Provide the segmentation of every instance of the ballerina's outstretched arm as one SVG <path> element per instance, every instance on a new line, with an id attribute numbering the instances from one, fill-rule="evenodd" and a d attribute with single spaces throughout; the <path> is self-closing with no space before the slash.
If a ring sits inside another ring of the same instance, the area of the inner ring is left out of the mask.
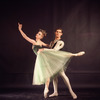
<path id="1" fill-rule="evenodd" d="M 28 37 L 22 30 L 22 24 L 18 23 L 18 29 L 23 37 L 25 39 L 29 42 L 33 44 L 34 46 L 36 43 L 36 41 L 35 40 Z"/>
<path id="2" fill-rule="evenodd" d="M 50 45 L 43 42 L 42 41 L 42 45 L 46 47 L 50 47 Z"/>

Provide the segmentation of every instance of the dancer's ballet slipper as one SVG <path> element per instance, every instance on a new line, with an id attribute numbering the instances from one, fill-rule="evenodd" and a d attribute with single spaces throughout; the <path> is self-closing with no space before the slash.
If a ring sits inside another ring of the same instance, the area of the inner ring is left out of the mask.
<path id="1" fill-rule="evenodd" d="M 77 99 L 77 96 L 74 92 L 72 95 L 73 99 Z"/>
<path id="2" fill-rule="evenodd" d="M 86 52 L 82 51 L 74 55 L 77 56 L 81 56 L 85 54 L 85 53 Z"/>
<path id="3" fill-rule="evenodd" d="M 47 95 L 49 91 L 50 90 L 46 89 L 44 91 L 44 98 L 47 98 Z"/>
<path id="4" fill-rule="evenodd" d="M 55 92 L 50 95 L 48 96 L 51 97 L 58 96 L 58 94 L 59 93 Z"/>

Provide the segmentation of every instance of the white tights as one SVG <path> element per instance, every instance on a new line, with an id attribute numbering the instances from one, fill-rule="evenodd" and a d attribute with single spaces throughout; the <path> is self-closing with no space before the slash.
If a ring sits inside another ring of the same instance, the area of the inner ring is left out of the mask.
<path id="1" fill-rule="evenodd" d="M 59 73 L 67 87 L 68 87 L 70 93 L 74 100 L 75 99 L 77 98 L 77 95 L 73 92 L 69 79 L 66 75 L 64 71 L 63 70 Z M 53 80 L 54 93 L 49 96 L 49 97 L 58 96 L 58 89 L 57 91 L 58 87 L 58 80 L 56 76 Z"/>

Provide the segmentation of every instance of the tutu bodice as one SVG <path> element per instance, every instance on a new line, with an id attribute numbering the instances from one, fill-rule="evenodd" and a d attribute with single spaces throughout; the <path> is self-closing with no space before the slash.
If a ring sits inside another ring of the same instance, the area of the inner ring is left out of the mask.
<path id="1" fill-rule="evenodd" d="M 40 45 L 33 45 L 32 48 L 33 52 L 37 55 L 38 50 L 42 48 Z"/>

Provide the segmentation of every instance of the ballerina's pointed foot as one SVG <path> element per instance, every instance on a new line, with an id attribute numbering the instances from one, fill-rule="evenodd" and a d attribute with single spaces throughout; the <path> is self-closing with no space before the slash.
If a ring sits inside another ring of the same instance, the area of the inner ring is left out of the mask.
<path id="1" fill-rule="evenodd" d="M 52 93 L 54 94 L 49 95 L 49 97 L 53 97 L 58 96 L 58 93 L 56 92 Z"/>
<path id="2" fill-rule="evenodd" d="M 46 89 L 44 91 L 44 98 L 48 98 L 47 97 L 49 91 L 50 90 Z"/>
<path id="3" fill-rule="evenodd" d="M 77 56 L 81 56 L 85 54 L 85 53 L 86 52 L 82 51 L 74 55 Z"/>
<path id="4" fill-rule="evenodd" d="M 72 99 L 77 99 L 77 95 L 74 93 L 72 97 L 74 98 Z"/>

